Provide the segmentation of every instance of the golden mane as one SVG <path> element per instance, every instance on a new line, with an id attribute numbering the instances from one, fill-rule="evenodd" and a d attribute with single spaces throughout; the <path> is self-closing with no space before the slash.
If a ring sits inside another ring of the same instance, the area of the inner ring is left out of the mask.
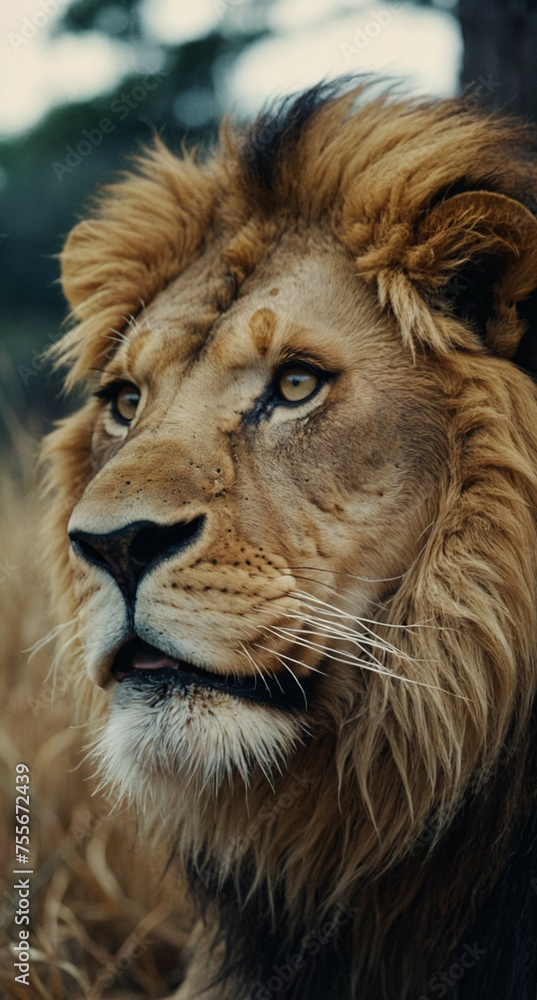
<path id="1" fill-rule="evenodd" d="M 414 561 L 391 587 L 370 625 L 394 674 L 353 676 L 336 660 L 311 716 L 318 738 L 295 751 L 292 770 L 276 777 L 272 798 L 263 774 L 253 775 L 247 805 L 234 788 L 184 790 L 182 825 L 173 835 L 225 953 L 222 975 L 248 958 L 248 921 L 267 935 L 280 964 L 302 937 L 350 906 L 343 942 L 319 972 L 312 965 L 292 997 L 412 997 L 464 942 L 497 883 L 497 909 L 507 905 L 501 889 L 505 859 L 516 847 L 535 807 L 529 782 L 535 747 L 531 718 L 537 687 L 537 392 L 525 371 L 531 297 L 537 284 L 537 166 L 529 154 L 534 137 L 528 127 L 466 109 L 460 101 L 393 103 L 384 96 L 365 103 L 363 87 L 344 93 L 322 86 L 260 118 L 249 131 L 222 130 L 220 149 L 203 164 L 175 157 L 159 142 L 138 161 L 137 172 L 104 191 L 93 218 L 76 226 L 62 254 L 63 284 L 75 324 L 57 346 L 56 357 L 69 365 L 68 385 L 87 378 L 112 357 L 126 324 L 211 246 L 220 246 L 229 277 L 199 319 L 199 331 L 208 330 L 286 231 L 317 226 L 341 244 L 387 316 L 394 318 L 417 377 L 442 399 L 447 453 L 424 470 L 430 519 Z M 87 407 L 56 430 L 44 445 L 53 500 L 45 533 L 64 619 L 75 615 L 65 533 L 69 516 L 91 474 L 89 432 L 95 412 Z M 486 983 L 514 984 L 490 958 Z M 272 958 L 259 965 L 262 984 L 270 974 Z M 209 997 L 239 996 L 226 985 Z M 482 931 L 489 950 L 495 939 L 491 929 Z M 255 823 L 267 808 L 272 820 Z M 293 808 L 277 805 L 290 795 Z"/>
<path id="2" fill-rule="evenodd" d="M 227 237 L 230 268 L 239 283 L 252 271 L 281 228 L 298 219 L 307 225 L 326 218 L 335 234 L 356 260 L 357 272 L 378 286 L 380 301 L 393 307 L 406 341 L 421 340 L 442 352 L 461 341 L 460 325 L 442 321 L 440 332 L 431 326 L 430 309 L 425 308 L 415 288 L 439 289 L 460 270 L 466 259 L 456 256 L 439 267 L 435 253 L 440 236 L 425 239 L 418 226 L 429 207 L 460 190 L 497 192 L 517 200 L 522 221 L 525 203 L 534 204 L 534 172 L 525 152 L 534 140 L 531 128 L 500 118 L 483 118 L 457 101 L 392 103 L 384 96 L 356 108 L 367 92 L 366 86 L 339 97 L 328 88 L 313 91 L 310 116 L 303 121 L 288 101 L 276 115 L 262 117 L 249 133 L 234 134 L 227 123 L 222 128 L 220 152 L 203 164 L 197 164 L 192 154 L 177 159 L 159 140 L 137 162 L 138 172 L 103 190 L 94 217 L 75 226 L 61 255 L 63 288 L 77 325 L 59 344 L 58 354 L 73 366 L 68 383 L 86 376 L 91 367 L 110 354 L 110 336 L 199 255 L 204 240 Z M 484 234 L 465 230 L 467 252 L 480 252 Z M 263 170 L 274 159 L 268 190 Z"/>

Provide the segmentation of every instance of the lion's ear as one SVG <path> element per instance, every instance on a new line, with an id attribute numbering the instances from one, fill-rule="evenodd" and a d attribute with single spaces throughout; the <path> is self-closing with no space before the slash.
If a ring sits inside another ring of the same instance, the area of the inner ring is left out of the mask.
<path id="1" fill-rule="evenodd" d="M 523 204 L 505 195 L 483 191 L 458 193 L 441 201 L 432 208 L 417 227 L 417 238 L 406 254 L 405 268 L 409 278 L 425 295 L 428 301 L 458 320 L 464 320 L 493 353 L 513 360 L 527 325 L 522 304 L 527 301 L 537 287 L 537 220 Z"/>

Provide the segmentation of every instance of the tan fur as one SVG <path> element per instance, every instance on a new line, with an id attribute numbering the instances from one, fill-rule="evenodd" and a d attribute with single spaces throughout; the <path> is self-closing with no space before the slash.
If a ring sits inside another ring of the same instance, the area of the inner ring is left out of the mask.
<path id="1" fill-rule="evenodd" d="M 432 817 L 439 839 L 468 791 L 483 790 L 506 741 L 523 746 L 537 683 L 534 610 L 536 604 L 537 402 L 533 382 L 510 362 L 526 326 L 516 307 L 537 284 L 537 224 L 524 204 L 537 189 L 537 173 L 515 149 L 528 141 L 524 129 L 462 110 L 456 103 L 392 105 L 382 98 L 354 109 L 355 93 L 327 102 L 304 127 L 297 144 L 283 153 L 271 193 L 261 189 L 240 163 L 241 138 L 225 128 L 220 152 L 203 165 L 175 158 L 158 143 L 134 175 L 105 193 L 94 218 L 75 227 L 62 256 L 63 280 L 75 323 L 57 352 L 70 365 L 69 381 L 94 380 L 97 366 L 142 388 L 142 403 L 128 434 L 113 429 L 102 402 L 91 399 L 50 436 L 44 447 L 53 499 L 46 527 L 60 618 L 76 618 L 82 658 L 96 683 L 114 695 L 109 666 L 122 639 L 122 597 L 112 581 L 68 552 L 67 524 L 102 534 L 139 519 L 165 523 L 206 514 L 207 530 L 192 550 L 157 567 L 140 586 L 136 615 L 149 643 L 164 635 L 184 657 L 222 673 L 294 672 L 298 683 L 313 670 L 323 670 L 314 699 L 291 723 L 274 710 L 198 700 L 191 709 L 191 768 L 174 755 L 179 735 L 169 714 L 144 735 L 144 765 L 138 766 L 134 732 L 128 773 L 123 773 L 117 739 L 98 751 L 107 780 L 142 803 L 150 818 L 164 812 L 183 859 L 216 866 L 222 881 L 254 859 L 257 885 L 283 879 L 289 939 L 300 920 L 319 921 L 336 901 L 348 900 L 374 876 L 367 898 L 379 917 L 356 923 L 355 970 L 381 960 L 383 942 L 398 914 L 420 890 L 420 875 L 387 897 L 381 877 L 407 856 Z M 336 377 L 299 409 L 278 408 L 254 427 L 242 420 L 282 362 L 305 354 Z M 450 308 L 441 291 L 468 263 L 493 259 L 497 271 L 485 347 L 475 327 Z M 226 762 L 204 770 L 199 758 L 209 710 L 225 720 Z M 270 798 L 288 790 L 298 775 L 311 781 L 286 812 L 245 832 Z M 471 915 L 459 913 L 456 887 L 443 886 L 446 921 L 459 928 Z M 180 996 L 190 998 L 206 964 L 200 958 Z M 510 834 L 507 814 L 498 817 L 500 843 Z M 466 190 L 448 193 L 462 177 Z M 486 890 L 478 883 L 475 907 Z"/>

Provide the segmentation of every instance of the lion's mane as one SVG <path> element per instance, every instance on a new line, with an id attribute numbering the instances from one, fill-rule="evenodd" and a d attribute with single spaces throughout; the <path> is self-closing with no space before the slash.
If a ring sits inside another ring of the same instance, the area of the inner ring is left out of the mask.
<path id="1" fill-rule="evenodd" d="M 532 715 L 537 683 L 537 394 L 533 380 L 534 292 L 537 281 L 537 171 L 529 128 L 494 117 L 482 117 L 459 102 L 393 102 L 383 97 L 365 103 L 362 91 L 320 87 L 261 116 L 246 133 L 223 127 L 220 151 L 201 165 L 191 155 L 178 160 L 158 140 L 129 177 L 104 192 L 92 218 L 76 226 L 62 254 L 63 282 L 75 322 L 58 347 L 72 386 L 106 363 L 116 331 L 203 253 L 207 232 L 219 233 L 230 279 L 217 304 L 199 317 L 199 330 L 208 330 L 289 227 L 323 225 L 353 259 L 356 275 L 368 282 L 385 312 L 394 318 L 417 371 L 443 396 L 448 446 L 441 472 L 431 473 L 431 519 L 413 562 L 387 592 L 372 626 L 380 641 L 394 645 L 385 662 L 410 683 L 386 675 L 357 674 L 334 662 L 330 684 L 323 686 L 311 719 L 317 738 L 299 747 L 271 790 L 263 774 L 253 773 L 247 797 L 239 782 L 212 793 L 185 790 L 183 815 L 166 821 L 207 923 L 217 983 L 209 997 L 269 997 L 280 968 L 289 1000 L 429 996 L 434 975 L 459 962 L 467 944 L 475 959 L 457 987 L 443 981 L 447 995 L 530 998 L 537 972 L 530 935 L 537 933 L 534 838 L 534 735 Z M 52 497 L 46 530 L 57 604 L 65 621 L 75 617 L 66 534 L 68 516 L 92 475 L 87 410 L 66 420 L 44 445 Z M 203 957 L 196 960 L 203 985 Z"/>

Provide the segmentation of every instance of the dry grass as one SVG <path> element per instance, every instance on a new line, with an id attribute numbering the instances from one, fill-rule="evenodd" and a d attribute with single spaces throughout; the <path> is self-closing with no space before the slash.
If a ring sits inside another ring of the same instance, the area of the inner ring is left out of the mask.
<path id="1" fill-rule="evenodd" d="M 9 998 L 52 1000 L 165 997 L 180 978 L 180 950 L 185 945 L 188 916 L 184 901 L 178 915 L 173 905 L 182 898 L 171 871 L 164 875 L 165 859 L 136 853 L 134 827 L 127 816 L 109 817 L 109 803 L 93 794 L 88 768 L 82 763 L 84 730 L 73 725 L 72 698 L 73 685 L 68 663 L 63 664 L 54 684 L 50 674 L 53 642 L 31 657 L 27 650 L 48 633 L 53 623 L 46 609 L 46 587 L 36 551 L 40 501 L 35 485 L 29 485 L 37 446 L 26 437 L 18 442 L 16 467 L 5 474 L 10 463 L 4 460 L 0 499 L 0 857 L 6 861 L 0 876 L 0 986 Z M 11 947 L 19 932 L 14 920 L 15 844 L 15 767 L 20 761 L 29 764 L 31 779 L 31 862 L 33 866 L 31 908 L 31 987 L 16 984 Z"/>

